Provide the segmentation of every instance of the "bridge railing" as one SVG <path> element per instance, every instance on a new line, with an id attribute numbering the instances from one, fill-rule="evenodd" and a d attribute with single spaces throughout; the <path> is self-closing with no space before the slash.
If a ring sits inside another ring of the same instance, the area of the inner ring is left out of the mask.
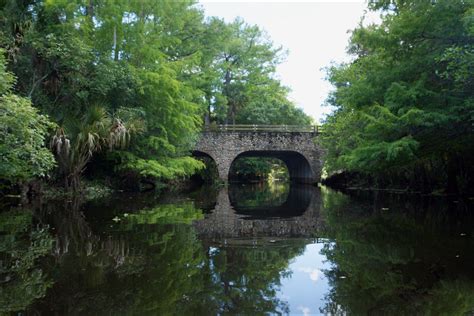
<path id="1" fill-rule="evenodd" d="M 234 125 L 228 124 L 230 125 L 207 125 L 204 127 L 204 131 L 209 131 L 232 132 L 289 132 L 320 133 L 324 132 L 322 126 L 312 125 L 305 126 L 295 125 L 263 125 L 239 124 Z"/>

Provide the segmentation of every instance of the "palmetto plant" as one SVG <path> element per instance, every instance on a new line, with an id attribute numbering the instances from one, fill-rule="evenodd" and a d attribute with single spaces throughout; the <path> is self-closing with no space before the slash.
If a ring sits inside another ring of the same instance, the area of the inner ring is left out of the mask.
<path id="1" fill-rule="evenodd" d="M 126 147 L 130 141 L 130 137 L 132 133 L 140 133 L 143 129 L 143 125 L 132 115 L 127 115 L 130 122 L 127 124 L 120 119 L 118 115 L 113 116 L 107 112 L 103 106 L 96 105 L 88 108 L 86 112 L 80 119 L 72 118 L 65 120 L 64 125 L 58 128 L 51 141 L 50 146 L 55 156 L 58 163 L 59 171 L 64 179 L 66 189 L 76 191 L 80 190 L 80 178 L 87 164 L 95 153 L 105 150 L 110 150 Z M 120 110 L 116 113 L 120 114 Z"/>

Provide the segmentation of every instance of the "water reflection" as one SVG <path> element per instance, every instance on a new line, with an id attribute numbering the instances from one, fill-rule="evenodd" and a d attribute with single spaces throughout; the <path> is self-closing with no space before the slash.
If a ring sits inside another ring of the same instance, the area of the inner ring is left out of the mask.
<path id="1" fill-rule="evenodd" d="M 21 310 L 33 303 L 35 300 L 45 296 L 47 290 L 53 283 L 50 276 L 45 275 L 43 269 L 38 264 L 37 260 L 51 251 L 53 241 L 47 230 L 47 227 L 33 223 L 33 215 L 30 210 L 21 208 L 14 208 L 8 211 L 0 213 L 0 315 L 13 311 Z"/>
<path id="2" fill-rule="evenodd" d="M 474 250 L 472 205 L 463 204 L 458 202 L 455 206 L 440 199 L 427 200 L 412 204 L 407 198 L 388 199 L 390 197 L 375 196 L 367 202 L 358 203 L 344 195 L 327 191 L 324 195 L 324 209 L 328 221 L 329 235 L 335 242 L 327 243 L 322 252 L 335 266 L 325 272 L 330 284 L 327 302 L 322 311 L 331 314 L 337 314 L 344 310 L 350 314 L 397 315 L 463 315 L 474 312 Z M 449 208 L 458 214 L 449 213 Z"/>
<path id="3" fill-rule="evenodd" d="M 268 219 L 274 217 L 278 218 L 299 216 L 306 212 L 310 206 L 311 202 L 313 198 L 319 200 L 319 195 L 315 197 L 316 192 L 312 186 L 308 185 L 291 185 L 288 183 L 280 183 L 276 183 L 268 184 L 262 183 L 254 185 L 231 185 L 228 193 L 231 206 L 235 210 L 237 214 L 244 215 L 249 219 Z M 312 207 L 319 203 L 313 203 L 311 206 Z"/>
<path id="4" fill-rule="evenodd" d="M 474 309 L 474 245 L 472 205 L 460 201 L 446 204 L 440 200 L 411 201 L 405 197 L 370 196 L 352 197 L 322 188 L 300 187 L 232 186 L 218 190 L 206 188 L 184 195 L 171 194 L 159 197 L 152 195 L 121 195 L 110 200 L 83 204 L 78 201 L 41 205 L 25 209 L 12 208 L 0 213 L 0 313 L 23 312 L 30 314 L 160 314 L 198 315 L 241 314 L 408 314 L 462 315 Z"/>
<path id="5" fill-rule="evenodd" d="M 271 208 L 279 207 L 287 202 L 290 191 L 290 184 L 286 182 L 273 182 L 269 184 L 264 182 L 247 185 L 243 183 L 231 183 L 229 191 L 229 199 L 234 208 L 242 209 Z M 294 191 L 295 186 L 291 186 L 292 191 Z"/>
<path id="6" fill-rule="evenodd" d="M 293 237 L 314 237 L 323 224 L 321 216 L 319 215 L 321 203 L 320 191 L 311 186 L 299 186 L 278 188 L 285 199 L 277 198 L 278 203 L 273 202 L 273 206 L 268 202 L 273 193 L 267 186 L 231 186 L 227 188 L 223 188 L 218 192 L 215 208 L 211 213 L 205 215 L 205 219 L 194 223 L 198 235 L 204 239 L 212 239 L 219 242 L 237 242 L 237 238 L 265 237 L 269 238 L 276 237 L 284 238 Z M 258 199 L 263 204 L 251 202 Z"/>
<path id="7" fill-rule="evenodd" d="M 56 232 L 55 260 L 44 265 L 51 275 L 55 275 L 54 284 L 45 297 L 29 308 L 30 313 L 63 315 L 70 314 L 167 314 L 174 313 L 178 306 L 185 306 L 186 298 L 193 294 L 199 285 L 198 281 L 205 257 L 202 247 L 189 224 L 192 220 L 200 218 L 203 214 L 190 203 L 174 206 L 165 204 L 150 208 L 146 208 L 134 213 L 122 213 L 121 220 L 117 215 L 101 225 L 99 230 L 95 230 L 86 222 L 82 212 L 72 209 L 54 214 L 53 224 Z"/>
<path id="8" fill-rule="evenodd" d="M 29 312 L 64 314 L 211 314 L 234 313 L 240 314 L 286 312 L 288 308 L 285 302 L 275 295 L 280 285 L 281 278 L 286 274 L 289 261 L 304 250 L 306 240 L 296 240 L 279 244 L 269 243 L 255 247 L 242 244 L 238 247 L 218 246 L 197 238 L 196 232 L 191 222 L 206 222 L 200 209 L 196 208 L 193 202 L 178 196 L 176 204 L 160 204 L 131 212 L 125 198 L 116 203 L 123 211 L 109 215 L 114 217 L 94 230 L 86 221 L 82 212 L 71 208 L 55 213 L 50 222 L 56 229 L 55 258 L 46 269 L 56 274 L 55 283 L 44 299 L 29 307 Z M 88 214 L 94 213 L 94 205 L 85 205 Z M 228 201 L 225 208 L 230 209 Z"/>

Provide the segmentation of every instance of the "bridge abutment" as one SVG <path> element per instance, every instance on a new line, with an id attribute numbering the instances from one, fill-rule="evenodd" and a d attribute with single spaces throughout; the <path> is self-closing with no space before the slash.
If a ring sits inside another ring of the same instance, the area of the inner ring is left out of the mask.
<path id="1" fill-rule="evenodd" d="M 232 160 L 227 157 L 220 157 L 215 159 L 219 176 L 219 179 L 223 182 L 227 182 L 230 170 L 231 165 L 233 160 Z"/>

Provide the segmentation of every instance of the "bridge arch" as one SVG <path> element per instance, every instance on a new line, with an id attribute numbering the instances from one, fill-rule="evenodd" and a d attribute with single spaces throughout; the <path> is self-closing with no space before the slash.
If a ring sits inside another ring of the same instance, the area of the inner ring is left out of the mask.
<path id="1" fill-rule="evenodd" d="M 314 181 L 315 176 L 310 164 L 308 160 L 304 155 L 300 153 L 295 151 L 285 150 L 252 150 L 239 153 L 232 161 L 227 172 L 227 178 L 229 178 L 229 174 L 233 164 L 240 158 L 249 157 L 255 157 L 276 158 L 284 162 L 288 170 L 290 178 L 290 181 L 294 182 L 303 183 L 310 183 Z"/>
<path id="2" fill-rule="evenodd" d="M 191 153 L 192 156 L 202 161 L 206 166 L 206 172 L 204 173 L 199 173 L 192 176 L 191 179 L 195 179 L 193 180 L 199 183 L 200 182 L 212 182 L 216 175 L 217 174 L 220 178 L 220 176 L 217 169 L 217 164 L 216 159 L 211 155 L 213 154 L 202 151 L 198 150 L 193 150 Z"/>
<path id="3" fill-rule="evenodd" d="M 205 158 L 209 159 L 215 163 L 216 161 L 212 156 L 212 154 L 203 151 L 197 150 L 193 150 L 191 153 L 193 157 L 200 158 Z"/>
<path id="4" fill-rule="evenodd" d="M 287 166 L 292 180 L 296 182 L 313 183 L 320 180 L 321 172 L 323 163 L 322 156 L 322 150 L 314 139 L 320 134 L 311 132 L 279 131 L 269 131 L 247 130 L 242 131 L 232 130 L 204 131 L 195 146 L 195 153 L 202 153 L 212 158 L 216 163 L 219 177 L 222 181 L 227 182 L 231 165 L 234 160 L 239 157 L 273 157 L 282 160 Z"/>

